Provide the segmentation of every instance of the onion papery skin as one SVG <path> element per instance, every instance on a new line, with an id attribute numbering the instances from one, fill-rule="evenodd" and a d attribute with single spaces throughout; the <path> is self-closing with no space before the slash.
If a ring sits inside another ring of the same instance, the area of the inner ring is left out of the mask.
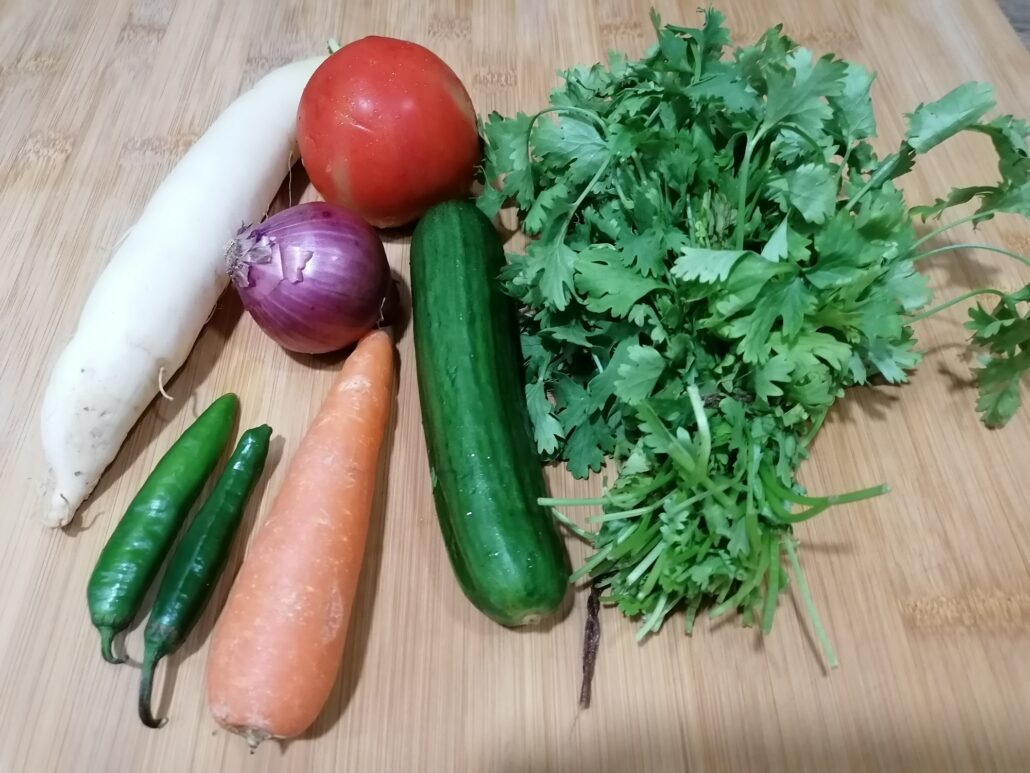
<path id="1" fill-rule="evenodd" d="M 324 202 L 309 202 L 280 211 L 257 226 L 244 226 L 227 249 L 227 269 L 243 304 L 260 328 L 283 348 L 298 353 L 317 354 L 339 350 L 353 343 L 379 322 L 391 279 L 385 251 L 377 232 L 357 214 L 345 208 Z"/>

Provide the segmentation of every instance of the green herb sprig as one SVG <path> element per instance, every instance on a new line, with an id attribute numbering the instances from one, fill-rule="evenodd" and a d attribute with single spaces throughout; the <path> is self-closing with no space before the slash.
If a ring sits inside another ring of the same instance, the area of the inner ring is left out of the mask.
<path id="1" fill-rule="evenodd" d="M 490 115 L 480 126 L 487 147 L 480 207 L 491 216 L 513 199 L 530 240 L 523 254 L 511 254 L 502 282 L 524 307 L 523 338 L 529 406 L 538 449 L 545 458 L 562 460 L 580 478 L 612 461 L 619 478 L 595 500 L 542 500 L 595 550 L 573 577 L 591 577 L 605 590 L 602 600 L 641 620 L 639 637 L 658 630 L 673 609 L 685 609 L 688 633 L 702 607 L 714 615 L 739 610 L 745 624 L 772 625 L 777 598 L 794 575 L 830 665 L 837 664 L 801 573 L 792 526 L 833 506 L 882 494 L 883 485 L 839 496 L 810 497 L 796 481 L 797 470 L 828 411 L 849 387 L 879 379 L 900 384 L 920 360 L 911 324 L 968 297 L 989 292 L 999 297 L 994 309 L 973 308 L 967 327 L 981 352 L 978 408 L 988 426 L 1004 425 L 1020 406 L 1020 379 L 1030 368 L 1030 285 L 1012 293 L 983 289 L 920 313 L 932 296 L 915 263 L 948 248 L 927 249 L 926 242 L 957 225 L 1009 213 L 1030 216 L 1029 125 L 1009 115 L 985 120 L 995 101 L 989 85 L 969 83 L 907 115 L 908 130 L 897 152 L 880 159 L 868 141 L 876 132 L 870 95 L 873 76 L 859 65 L 827 55 L 818 58 L 774 27 L 751 46 L 732 49 L 722 14 L 708 10 L 699 29 L 665 25 L 652 13 L 657 41 L 639 62 L 612 53 L 607 64 L 569 69 L 546 109 L 533 115 Z M 929 206 L 909 207 L 893 181 L 911 169 L 917 157 L 963 130 L 985 134 L 997 150 L 999 178 L 994 184 L 956 189 Z M 977 210 L 919 238 L 912 224 L 975 200 Z M 584 530 L 556 508 L 599 504 L 595 531 Z M 984 249 L 1027 260 L 990 245 L 957 245 Z"/>

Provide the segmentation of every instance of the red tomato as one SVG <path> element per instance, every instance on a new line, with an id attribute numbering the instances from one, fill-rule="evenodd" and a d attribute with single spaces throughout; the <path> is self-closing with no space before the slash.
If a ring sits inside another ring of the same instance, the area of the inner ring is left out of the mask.
<path id="1" fill-rule="evenodd" d="M 480 156 L 474 106 L 458 77 L 438 56 L 415 43 L 384 37 L 366 37 L 340 48 L 317 69 L 304 89 L 298 110 L 298 143 L 304 166 L 313 185 L 326 200 L 354 210 L 372 224 L 380 227 L 402 225 L 420 216 L 428 207 L 447 199 L 467 196 Z"/>

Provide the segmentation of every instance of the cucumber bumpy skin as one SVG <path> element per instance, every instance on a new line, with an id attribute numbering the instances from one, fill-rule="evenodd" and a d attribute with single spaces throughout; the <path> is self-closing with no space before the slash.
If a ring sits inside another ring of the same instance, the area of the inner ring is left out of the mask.
<path id="1" fill-rule="evenodd" d="M 535 448 L 522 383 L 518 331 L 513 303 L 502 291 L 497 276 L 505 261 L 500 240 L 490 221 L 470 202 L 453 201 L 429 209 L 414 231 L 411 252 L 412 311 L 419 391 L 437 515 L 453 569 L 466 596 L 478 609 L 502 625 L 517 626 L 535 622 L 559 609 L 568 589 L 569 565 L 564 546 L 550 513 L 536 501 L 546 493 L 542 470 Z"/>

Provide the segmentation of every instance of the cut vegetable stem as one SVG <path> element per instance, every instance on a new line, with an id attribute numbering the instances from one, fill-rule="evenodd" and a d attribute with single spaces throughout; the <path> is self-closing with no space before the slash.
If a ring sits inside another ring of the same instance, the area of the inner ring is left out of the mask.
<path id="1" fill-rule="evenodd" d="M 827 662 L 830 669 L 836 669 L 839 664 L 813 600 L 804 574 L 796 554 L 795 541 L 789 538 L 784 541 L 784 546 L 793 570 L 800 594 Z"/>
<path id="2" fill-rule="evenodd" d="M 972 249 L 986 251 L 1004 255 L 1013 259 L 1021 263 L 1026 266 L 1030 266 L 1030 259 L 1016 253 L 990 245 L 977 243 L 959 243 L 936 248 L 913 256 L 912 261 L 918 261 L 930 257 L 937 254 L 946 253 L 964 249 Z"/>
<path id="3" fill-rule="evenodd" d="M 921 321 L 960 303 L 975 297 L 982 295 L 993 295 L 1000 298 L 1005 298 L 1006 294 L 998 290 L 990 288 L 982 288 L 969 291 L 920 313 L 906 317 L 907 324 L 911 324 Z"/>
<path id="4" fill-rule="evenodd" d="M 756 135 L 747 135 L 745 150 L 741 164 L 738 182 L 737 217 L 735 235 L 735 245 L 738 250 L 743 249 L 745 239 L 746 207 L 751 158 L 757 143 L 761 137 L 763 133 L 760 129 Z"/>

